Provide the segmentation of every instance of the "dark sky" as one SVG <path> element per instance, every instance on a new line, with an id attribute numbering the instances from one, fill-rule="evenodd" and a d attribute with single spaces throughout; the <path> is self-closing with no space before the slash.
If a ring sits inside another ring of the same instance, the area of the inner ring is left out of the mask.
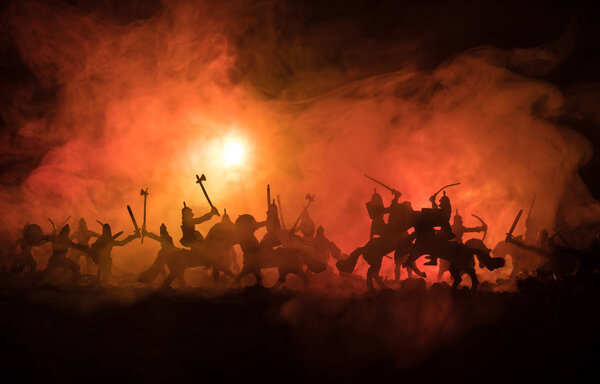
<path id="1" fill-rule="evenodd" d="M 564 62 L 542 77 L 566 92 L 581 86 L 594 86 L 600 79 L 600 24 L 592 3 L 559 1 L 378 1 L 371 0 L 319 1 L 287 0 L 264 2 L 242 1 L 214 2 L 235 9 L 234 13 L 244 20 L 231 43 L 238 53 L 236 67 L 268 98 L 310 97 L 341 85 L 349 80 L 392 71 L 410 63 L 426 69 L 433 68 L 453 55 L 476 46 L 487 45 L 508 49 L 532 47 L 551 42 L 563 36 L 570 27 L 576 37 Z M 6 23 L 2 23 L 0 46 L 0 72 L 2 88 L 0 106 L 3 110 L 12 103 L 11 93 L 25 86 L 33 89 L 37 105 L 43 104 L 52 105 L 54 94 L 52 87 L 41 87 L 35 78 L 22 63 Z M 66 5 L 125 25 L 138 19 L 149 18 L 163 9 L 161 2 L 148 0 L 78 1 L 52 1 L 58 11 Z M 37 164 L 44 153 L 43 149 L 36 153 L 18 157 L 0 155 L 2 183 L 16 184 Z M 328 68 L 347 75 L 308 89 L 302 94 L 290 93 L 289 88 L 299 72 L 317 72 Z M 597 123 L 584 114 L 566 113 L 563 120 L 589 138 L 595 148 L 600 147 L 600 136 L 597 132 Z M 580 172 L 596 198 L 600 198 L 600 184 L 596 176 L 600 168 L 600 157 L 596 155 Z M 3 116 L 1 123 L 3 148 L 18 139 L 15 129 Z M 281 50 L 277 47 L 294 45 L 310 48 L 310 59 L 298 60 L 306 51 Z M 4 0 L 0 7 L 4 12 L 14 1 Z M 38 111 L 33 108 L 29 113 L 34 114 Z"/>

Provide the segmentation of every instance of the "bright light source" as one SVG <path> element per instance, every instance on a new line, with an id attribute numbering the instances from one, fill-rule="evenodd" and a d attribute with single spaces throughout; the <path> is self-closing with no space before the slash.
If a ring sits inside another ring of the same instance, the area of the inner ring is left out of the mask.
<path id="1" fill-rule="evenodd" d="M 244 155 L 244 150 L 240 142 L 234 141 L 230 141 L 225 144 L 224 151 L 224 160 L 227 165 L 237 165 L 241 163 Z"/>

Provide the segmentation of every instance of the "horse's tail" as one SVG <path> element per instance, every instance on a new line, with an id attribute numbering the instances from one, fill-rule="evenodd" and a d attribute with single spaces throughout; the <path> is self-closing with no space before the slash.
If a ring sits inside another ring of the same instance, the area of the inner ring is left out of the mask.
<path id="1" fill-rule="evenodd" d="M 152 265 L 146 270 L 142 272 L 138 275 L 138 281 L 144 283 L 148 283 L 153 282 L 156 278 L 164 269 L 167 259 L 165 253 L 161 251 L 158 254 L 156 259 Z"/>
<path id="2" fill-rule="evenodd" d="M 349 273 L 353 272 L 353 271 L 356 266 L 358 259 L 363 251 L 363 247 L 360 247 L 355 250 L 346 258 L 340 260 L 336 262 L 336 266 L 340 272 L 344 272 Z"/>

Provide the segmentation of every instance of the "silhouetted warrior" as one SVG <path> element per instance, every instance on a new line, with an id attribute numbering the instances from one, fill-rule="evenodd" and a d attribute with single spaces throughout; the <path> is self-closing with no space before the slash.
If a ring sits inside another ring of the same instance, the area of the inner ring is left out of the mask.
<path id="1" fill-rule="evenodd" d="M 395 277 L 395 281 L 399 281 L 402 263 L 408 254 L 411 245 L 415 235 L 409 235 L 408 230 L 415 225 L 415 214 L 410 201 L 405 201 L 399 204 L 399 199 L 401 195 L 399 191 L 394 191 L 394 197 L 391 202 L 389 207 L 384 208 L 384 213 L 388 213 L 388 221 L 383 230 L 382 236 L 388 239 L 395 244 L 394 251 L 394 257 L 395 267 L 394 271 Z M 409 267 L 407 271 L 410 277 L 412 275 L 412 271 Z"/>
<path id="2" fill-rule="evenodd" d="M 563 278 L 569 276 L 575 271 L 576 265 L 575 259 L 570 255 L 562 254 L 555 249 L 551 249 L 551 244 L 549 241 L 548 231 L 546 229 L 542 229 L 539 233 L 538 240 L 535 246 L 526 244 L 511 237 L 507 237 L 507 241 L 522 249 L 534 252 L 540 256 L 540 262 L 536 272 L 539 279 L 553 280 L 555 275 L 558 278 Z"/>
<path id="3" fill-rule="evenodd" d="M 431 217 L 434 227 L 438 227 L 442 228 L 437 232 L 436 236 L 438 240 L 447 241 L 456 238 L 449 223 L 452 210 L 449 198 L 443 190 L 443 195 L 440 199 L 439 206 L 436 202 L 436 197 L 434 194 L 429 198 L 432 206 Z M 424 264 L 426 265 L 437 265 L 437 257 L 430 255 L 426 257 L 430 260 Z"/>
<path id="4" fill-rule="evenodd" d="M 79 281 L 80 277 L 80 268 L 78 264 L 67 258 L 67 253 L 70 248 L 82 251 L 88 249 L 86 246 L 75 243 L 69 239 L 70 230 L 70 226 L 66 223 L 58 234 L 53 234 L 46 236 L 47 241 L 52 242 L 52 254 L 45 270 L 46 273 L 52 272 L 58 269 L 66 269 L 70 271 L 73 282 Z"/>
<path id="5" fill-rule="evenodd" d="M 97 276 L 99 281 L 106 281 L 111 277 L 112 263 L 112 248 L 116 246 L 123 246 L 135 239 L 141 236 L 140 232 L 138 231 L 122 240 L 116 240 L 120 233 L 114 236 L 112 235 L 112 231 L 109 224 L 103 224 L 103 230 L 101 236 L 86 250 L 91 256 L 94 262 L 99 266 Z"/>
<path id="6" fill-rule="evenodd" d="M 166 256 L 172 252 L 180 249 L 175 246 L 172 238 L 168 233 L 166 225 L 162 223 L 159 230 L 160 235 L 157 235 L 151 232 L 144 230 L 142 232 L 144 236 L 152 239 L 160 243 L 161 247 L 155 261 L 149 269 L 139 274 L 138 280 L 144 282 L 149 282 L 154 280 L 157 276 L 159 274 L 164 271 L 165 260 Z"/>
<path id="7" fill-rule="evenodd" d="M 579 277 L 588 277 L 594 274 L 600 265 L 600 235 L 596 235 L 587 246 L 585 249 L 578 249 L 568 246 L 561 245 L 554 242 L 554 236 L 550 238 L 548 242 L 550 249 L 557 253 L 574 257 L 578 262 L 578 266 L 576 274 Z"/>
<path id="8" fill-rule="evenodd" d="M 239 283 L 242 278 L 249 274 L 254 274 L 256 278 L 256 284 L 260 286 L 262 283 L 262 275 L 260 267 L 260 257 L 261 247 L 267 247 L 267 244 L 259 242 L 254 233 L 258 229 L 267 225 L 267 221 L 257 222 L 253 216 L 248 214 L 244 214 L 239 216 L 235 223 L 238 243 L 243 251 L 243 266 L 240 272 L 234 281 L 234 284 Z"/>
<path id="9" fill-rule="evenodd" d="M 375 187 L 370 201 L 366 203 L 366 207 L 371 220 L 370 237 L 371 239 L 376 236 L 383 236 L 385 229 L 386 225 L 384 219 L 385 209 L 383 201 L 381 195 L 377 192 Z"/>
<path id="10" fill-rule="evenodd" d="M 10 274 L 14 274 L 19 275 L 26 271 L 30 273 L 35 272 L 37 265 L 32 253 L 32 247 L 45 243 L 46 241 L 43 237 L 40 229 L 37 235 L 38 239 L 33 242 L 29 233 L 33 225 L 27 224 L 23 229 L 23 237 L 16 240 L 12 247 L 11 252 L 13 256 L 11 263 Z M 35 227 L 40 228 L 36 224 Z"/>
<path id="11" fill-rule="evenodd" d="M 267 190 L 267 218 L 265 224 L 267 232 L 264 236 L 260 242 L 262 247 L 271 248 L 281 245 L 281 241 L 278 235 L 279 230 L 281 229 L 281 225 L 279 217 L 278 208 L 274 201 L 271 200 L 270 193 L 270 188 L 268 185 Z"/>
<path id="12" fill-rule="evenodd" d="M 462 216 L 460 216 L 457 210 L 452 222 L 451 229 L 454 234 L 455 238 L 451 240 L 460 243 L 464 243 L 463 239 L 464 233 L 484 232 L 487 228 L 483 225 L 475 227 L 466 227 L 463 222 Z M 438 281 L 442 279 L 443 274 L 447 271 L 449 271 L 449 262 L 442 260 L 440 263 L 438 271 Z"/>
<path id="13" fill-rule="evenodd" d="M 300 223 L 295 230 L 300 232 L 305 243 L 308 244 L 312 241 L 315 234 L 315 224 L 308 212 L 306 209 L 301 215 Z"/>
<path id="14" fill-rule="evenodd" d="M 340 248 L 336 246 L 336 244 L 328 239 L 325 235 L 323 226 L 319 226 L 316 231 L 316 235 L 312 240 L 312 244 L 316 252 L 316 257 L 327 265 L 330 257 L 336 260 L 340 260 L 341 256 L 341 252 Z"/>
<path id="15" fill-rule="evenodd" d="M 217 208 L 213 207 L 210 212 L 198 218 L 194 218 L 192 209 L 186 206 L 185 201 L 182 210 L 182 223 L 181 227 L 182 231 L 182 237 L 179 242 L 186 247 L 190 247 L 194 244 L 200 242 L 204 240 L 204 238 L 200 232 L 195 229 L 195 226 L 211 219 L 214 215 L 218 214 Z"/>
<path id="16" fill-rule="evenodd" d="M 79 225 L 77 231 L 70 235 L 70 239 L 76 243 L 84 246 L 89 248 L 89 242 L 92 237 L 98 237 L 101 235 L 96 232 L 89 230 L 86 222 L 84 218 L 79 219 Z M 80 264 L 80 260 L 81 256 L 85 256 L 86 262 L 86 270 L 90 272 L 94 263 L 90 255 L 77 249 L 73 249 L 69 258 L 75 262 L 75 263 Z"/>
<path id="17" fill-rule="evenodd" d="M 231 246 L 228 252 L 228 256 L 231 260 L 234 271 L 239 272 L 241 268 L 240 267 L 237 261 L 237 256 L 234 248 L 235 247 Z M 228 226 L 232 232 L 235 232 L 235 225 L 232 221 L 227 213 L 227 209 L 224 209 L 224 213 L 222 217 L 221 223 Z M 218 279 L 218 273 L 213 268 L 213 277 L 216 275 Z"/>
<path id="18" fill-rule="evenodd" d="M 464 233 L 469 233 L 482 232 L 486 230 L 486 228 L 484 225 L 473 227 L 466 227 L 463 221 L 462 216 L 459 215 L 457 210 L 456 216 L 455 214 L 451 228 L 452 232 L 456 237 L 452 240 L 460 243 L 464 243 L 463 239 Z"/>

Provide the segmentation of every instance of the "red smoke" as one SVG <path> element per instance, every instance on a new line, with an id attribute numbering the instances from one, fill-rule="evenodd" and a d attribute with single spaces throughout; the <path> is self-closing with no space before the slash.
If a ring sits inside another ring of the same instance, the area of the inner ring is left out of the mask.
<path id="1" fill-rule="evenodd" d="M 141 221 L 140 188 L 149 187 L 148 227 L 156 232 L 164 221 L 175 239 L 179 239 L 180 211 L 184 200 L 199 215 L 210 209 L 195 182 L 195 174 L 207 174 L 206 186 L 214 203 L 234 216 L 249 212 L 262 219 L 266 212 L 265 187 L 269 182 L 275 195 L 280 194 L 287 222 L 293 222 L 304 203 L 303 196 L 310 191 L 318 197 L 311 211 L 316 222 L 325 226 L 327 235 L 347 253 L 368 239 L 369 223 L 364 204 L 376 186 L 362 175 L 366 173 L 402 191 L 415 210 L 428 205 L 428 197 L 445 183 L 462 182 L 447 193 L 469 225 L 473 212 L 489 223 L 488 247 L 502 239 L 518 209 L 528 206 L 534 192 L 537 196 L 533 217 L 541 227 L 553 228 L 559 204 L 561 217 L 573 226 L 598 214 L 599 205 L 591 199 L 576 172 L 591 154 L 589 142 L 572 130 L 555 122 L 566 104 L 563 94 L 551 84 L 516 73 L 516 69 L 554 66 L 568 41 L 536 49 L 511 51 L 482 47 L 453 57 L 432 71 L 404 65 L 397 71 L 355 81 L 306 100 L 291 100 L 294 95 L 308 95 L 318 82 L 343 79 L 346 73 L 299 73 L 279 98 L 265 98 L 240 69 L 239 45 L 229 43 L 240 40 L 250 23 L 240 10 L 248 4 L 232 2 L 219 6 L 182 1 L 169 2 L 152 18 L 124 24 L 67 6 L 58 9 L 32 2 L 13 4 L 4 14 L 23 60 L 42 87 L 56 92 L 56 104 L 35 106 L 38 113 L 23 112 L 34 103 L 27 88 L 14 95 L 13 109 L 2 111 L 5 120 L 17 127 L 20 136 L 49 149 L 42 162 L 21 186 L 3 187 L 0 198 L 11 230 L 28 222 L 46 222 L 46 218 L 85 217 L 93 228 L 95 219 L 112 223 L 116 231 L 133 229 L 124 207 L 130 203 Z M 154 256 L 155 244 L 120 249 L 114 261 L 124 269 L 139 270 Z M 246 160 L 241 167 L 226 167 L 220 151 L 230 137 L 245 144 Z M 299 47 L 272 46 L 269 51 L 283 55 Z M 256 45 L 269 45 L 268 35 Z M 11 151 L 28 150 L 14 145 Z"/>

